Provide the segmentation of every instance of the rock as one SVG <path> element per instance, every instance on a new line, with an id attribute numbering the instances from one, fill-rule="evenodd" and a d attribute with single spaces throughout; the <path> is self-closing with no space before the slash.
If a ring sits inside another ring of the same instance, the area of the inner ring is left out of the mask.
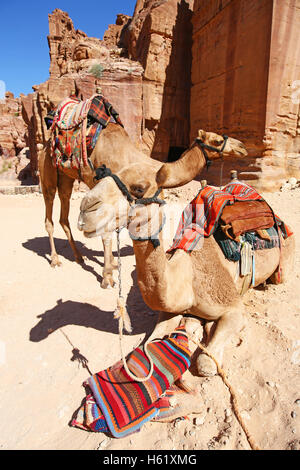
<path id="1" fill-rule="evenodd" d="M 300 440 L 294 440 L 290 442 L 287 447 L 287 450 L 300 450 Z"/>
<path id="2" fill-rule="evenodd" d="M 205 418 L 205 414 L 204 416 L 202 416 L 195 418 L 194 423 L 197 426 L 202 426 L 204 424 L 206 416 Z"/>
<path id="3" fill-rule="evenodd" d="M 283 184 L 280 189 L 282 191 L 291 190 L 292 188 L 292 184 L 288 182 L 288 183 Z"/>
<path id="4" fill-rule="evenodd" d="M 289 184 L 291 185 L 291 189 L 294 189 L 296 187 L 297 183 L 297 178 L 293 177 L 291 178 L 289 178 L 288 183 Z"/>

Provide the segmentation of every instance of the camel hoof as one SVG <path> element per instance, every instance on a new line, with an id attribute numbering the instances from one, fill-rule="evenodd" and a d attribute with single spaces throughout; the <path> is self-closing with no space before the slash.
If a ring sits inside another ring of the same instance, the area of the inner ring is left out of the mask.
<path id="1" fill-rule="evenodd" d="M 103 278 L 103 279 L 101 283 L 101 287 L 104 289 L 110 289 L 114 287 L 115 285 L 115 284 L 114 280 L 110 277 L 108 278 Z"/>
<path id="2" fill-rule="evenodd" d="M 51 266 L 52 268 L 59 267 L 63 264 L 62 263 L 57 256 L 53 258 L 52 257 Z"/>
<path id="3" fill-rule="evenodd" d="M 215 362 L 209 357 L 205 354 L 204 353 L 200 354 L 196 361 L 197 371 L 198 369 L 198 374 L 203 377 L 211 377 L 216 375 L 217 373 L 217 368 Z"/>

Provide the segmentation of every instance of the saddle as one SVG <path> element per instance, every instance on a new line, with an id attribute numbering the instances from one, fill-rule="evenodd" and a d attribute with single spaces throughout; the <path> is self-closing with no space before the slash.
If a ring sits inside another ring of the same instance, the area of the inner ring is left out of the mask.
<path id="1" fill-rule="evenodd" d="M 266 202 L 261 200 L 255 201 L 237 201 L 230 205 L 226 205 L 223 210 L 220 219 L 220 224 L 221 228 L 227 237 L 238 242 L 240 241 L 240 236 L 247 232 L 257 232 L 260 237 L 269 241 L 269 236 L 265 229 L 272 228 L 275 222 L 273 212 Z"/>
<path id="2" fill-rule="evenodd" d="M 46 117 L 45 121 L 47 128 L 51 128 L 52 136 L 52 154 L 54 166 L 64 168 L 74 168 L 78 169 L 82 166 L 88 166 L 88 151 L 92 151 L 95 146 L 101 130 L 111 122 L 117 123 L 123 126 L 118 114 L 109 102 L 101 95 L 95 95 L 88 99 L 81 101 L 73 96 L 65 99 L 54 111 L 50 111 Z"/>

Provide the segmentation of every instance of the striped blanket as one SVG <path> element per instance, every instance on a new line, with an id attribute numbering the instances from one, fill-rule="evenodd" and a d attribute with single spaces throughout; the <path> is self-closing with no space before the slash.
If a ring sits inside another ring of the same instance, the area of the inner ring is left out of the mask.
<path id="1" fill-rule="evenodd" d="M 181 219 L 174 238 L 173 243 L 168 252 L 178 249 L 182 249 L 187 252 L 191 251 L 195 248 L 202 237 L 209 237 L 214 233 L 217 227 L 224 207 L 228 204 L 232 204 L 236 201 L 264 200 L 252 187 L 244 183 L 237 182 L 227 184 L 222 190 L 212 186 L 207 186 L 199 191 L 197 195 L 185 209 L 182 214 Z M 282 224 L 282 222 L 274 213 L 274 222 Z M 287 230 L 291 234 L 286 225 L 283 230 Z"/>
<path id="2" fill-rule="evenodd" d="M 154 369 L 150 378 L 144 382 L 133 381 L 126 372 L 121 361 L 109 368 L 91 376 L 86 383 L 90 390 L 72 425 L 88 430 L 109 432 L 115 437 L 123 437 L 138 431 L 144 423 L 161 415 L 165 417 L 168 413 L 168 397 L 174 392 L 174 382 L 190 367 L 191 355 L 188 345 L 188 341 L 183 327 L 179 327 L 169 338 L 149 343 L 147 349 L 153 361 Z M 150 369 L 150 365 L 143 348 L 136 348 L 126 361 L 130 371 L 138 377 L 146 377 Z"/>

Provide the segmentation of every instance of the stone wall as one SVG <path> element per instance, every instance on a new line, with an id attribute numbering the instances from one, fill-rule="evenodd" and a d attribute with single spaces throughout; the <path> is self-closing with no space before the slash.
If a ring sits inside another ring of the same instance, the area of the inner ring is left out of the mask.
<path id="1" fill-rule="evenodd" d="M 262 164 L 262 170 L 265 174 L 272 167 L 272 179 L 280 179 L 291 175 L 300 178 L 300 63 L 300 0 L 274 0 L 270 57 L 268 90 L 267 98 L 264 158 Z"/>
<path id="2" fill-rule="evenodd" d="M 288 175 L 299 175 L 299 103 L 293 103 L 292 95 L 297 91 L 292 87 L 299 76 L 300 58 L 299 28 L 300 24 L 300 0 L 195 0 L 193 22 L 193 49 L 191 103 L 191 124 L 190 139 L 194 138 L 199 128 L 224 133 L 242 140 L 248 149 L 249 157 L 242 161 L 225 163 L 224 171 L 227 178 L 233 165 L 239 171 L 241 178 L 261 189 L 276 189 Z M 212 182 L 219 183 L 220 165 L 215 165 L 208 178 Z"/>

